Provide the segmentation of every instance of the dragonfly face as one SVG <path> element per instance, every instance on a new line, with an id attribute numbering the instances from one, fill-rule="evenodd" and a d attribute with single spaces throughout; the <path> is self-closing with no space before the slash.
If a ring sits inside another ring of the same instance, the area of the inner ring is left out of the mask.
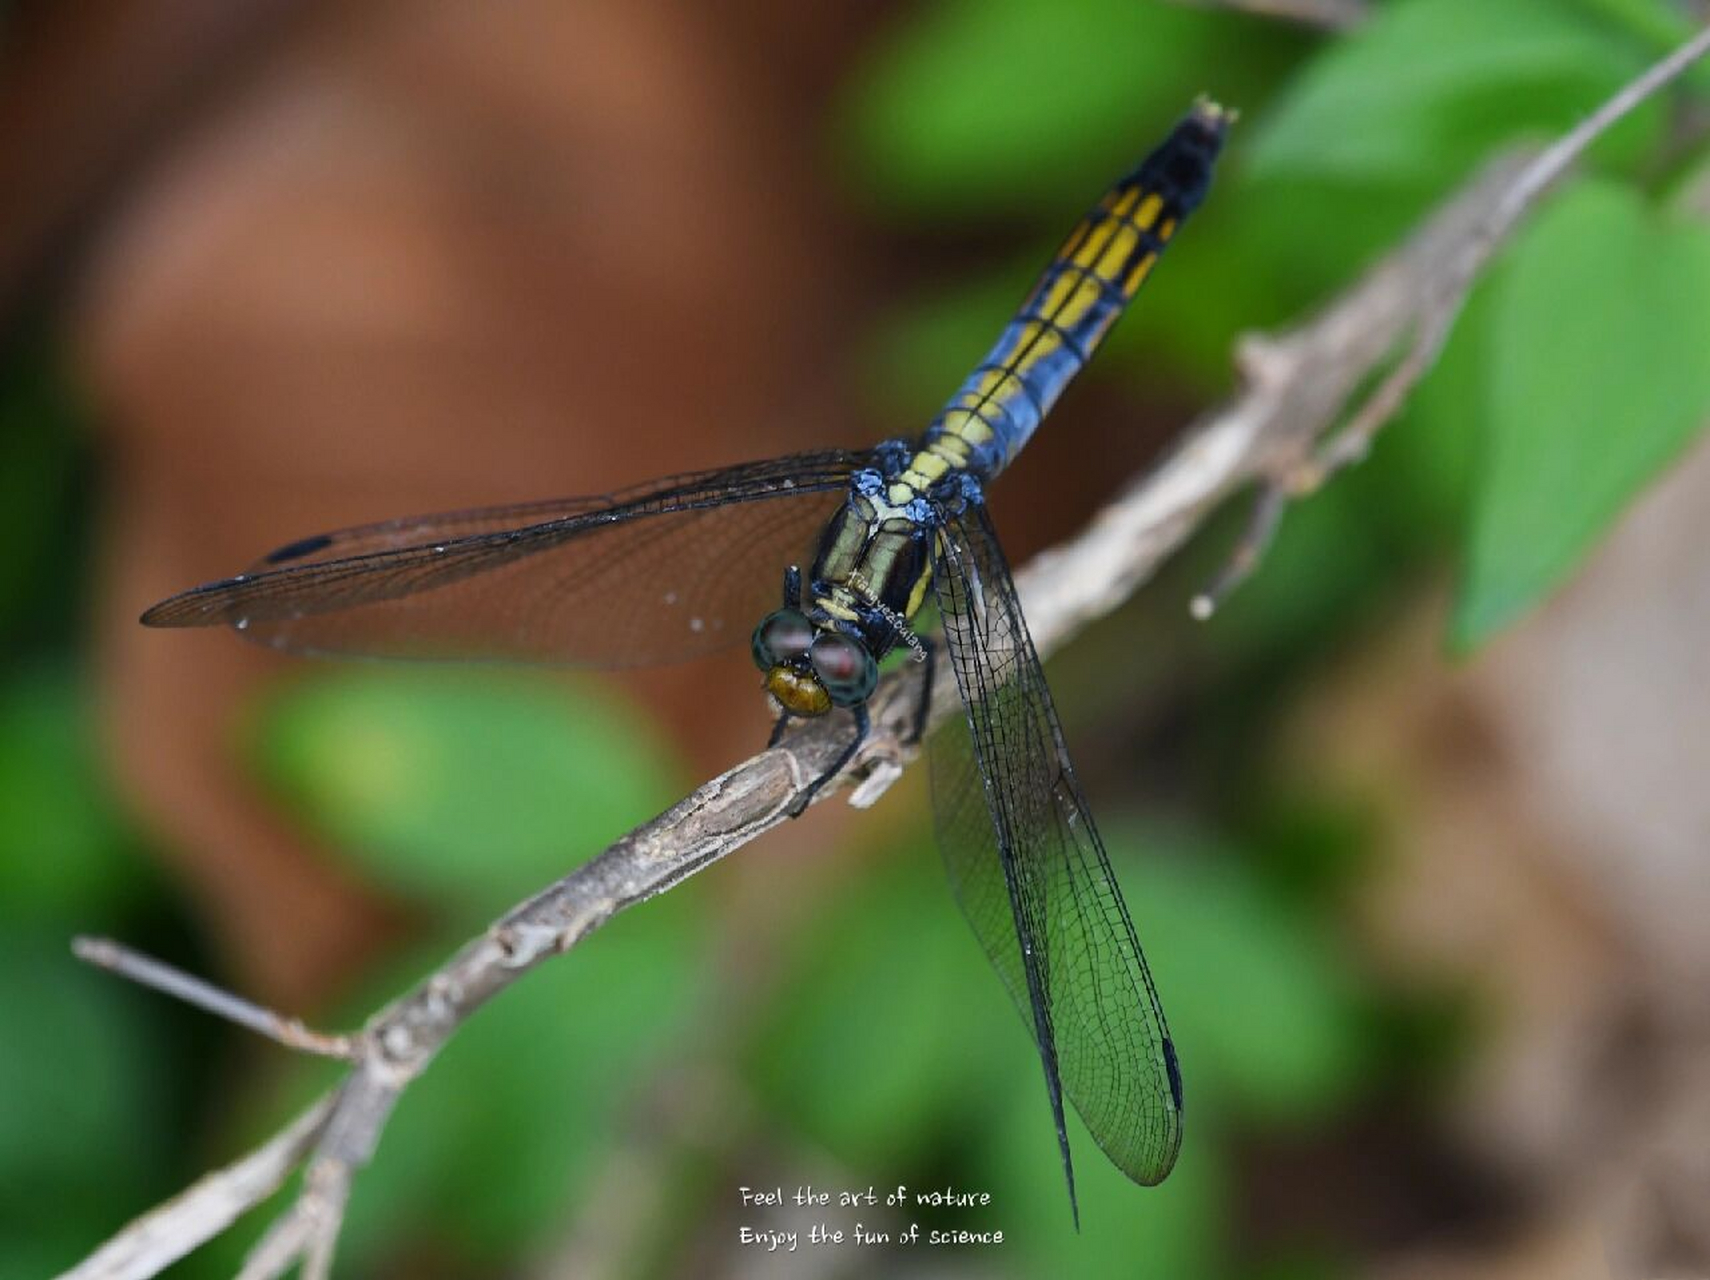
<path id="1" fill-rule="evenodd" d="M 1174 1044 L 1114 872 L 1077 782 L 1049 692 L 982 491 L 1016 456 L 1060 394 L 1093 353 L 1207 189 L 1229 115 L 1203 99 L 1133 171 L 1116 183 L 1071 232 L 993 348 L 918 439 L 772 459 L 659 480 L 622 493 L 391 521 L 298 540 L 265 557 L 252 572 L 186 591 L 148 610 L 142 621 L 154 626 L 231 625 L 249 639 L 300 652 L 420 658 L 510 658 L 608 667 L 691 658 L 746 636 L 780 715 L 774 742 L 789 719 L 847 710 L 857 731 L 840 759 L 801 799 L 839 773 L 865 736 L 879 660 L 905 643 L 927 664 L 919 722 L 923 724 L 937 653 L 947 654 L 964 711 L 927 742 L 940 849 L 959 905 L 1034 1034 L 1072 1204 L 1075 1198 L 1064 1102 L 1073 1104 L 1108 1157 L 1136 1182 L 1157 1183 L 1171 1170 L 1182 1139 L 1182 1083 Z M 930 599 L 941 627 L 936 637 L 917 634 L 916 617 Z"/>
<path id="2" fill-rule="evenodd" d="M 752 646 L 755 662 L 765 675 L 765 688 L 787 713 L 806 718 L 823 715 L 834 706 L 851 707 L 864 704 L 877 684 L 877 663 L 862 642 L 834 628 L 818 628 L 798 609 L 784 608 L 769 614 L 755 630 Z"/>

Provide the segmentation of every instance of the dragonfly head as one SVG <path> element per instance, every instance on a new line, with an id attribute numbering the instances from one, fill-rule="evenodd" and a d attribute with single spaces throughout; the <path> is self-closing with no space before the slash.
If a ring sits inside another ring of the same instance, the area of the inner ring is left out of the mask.
<path id="1" fill-rule="evenodd" d="M 866 702 L 877 682 L 877 665 L 870 652 L 856 639 L 830 627 L 818 627 L 798 609 L 780 609 L 768 615 L 754 631 L 752 646 L 755 663 L 765 675 L 765 688 L 788 713 L 804 717 L 822 716 L 834 706 L 852 707 Z"/>

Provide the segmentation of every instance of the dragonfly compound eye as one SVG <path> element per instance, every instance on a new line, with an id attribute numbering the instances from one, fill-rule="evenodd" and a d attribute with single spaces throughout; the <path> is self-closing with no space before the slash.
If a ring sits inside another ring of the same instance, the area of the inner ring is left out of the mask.
<path id="1" fill-rule="evenodd" d="M 833 632 L 821 634 L 812 644 L 810 652 L 811 665 L 834 703 L 841 706 L 852 706 L 865 702 L 874 689 L 877 679 L 877 665 L 867 649 L 848 636 Z"/>
<path id="2" fill-rule="evenodd" d="M 757 626 L 752 641 L 754 662 L 763 671 L 798 660 L 806 655 L 814 639 L 815 630 L 805 615 L 796 610 L 785 609 L 772 612 Z"/>

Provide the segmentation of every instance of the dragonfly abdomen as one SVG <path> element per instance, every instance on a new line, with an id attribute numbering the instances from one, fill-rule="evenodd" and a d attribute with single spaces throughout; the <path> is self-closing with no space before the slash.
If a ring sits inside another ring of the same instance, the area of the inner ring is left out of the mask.
<path id="1" fill-rule="evenodd" d="M 1113 186 L 1069 235 L 987 357 L 970 375 L 927 430 L 908 469 L 930 482 L 936 457 L 988 479 L 1011 461 L 1138 291 L 1183 220 L 1204 198 L 1229 114 L 1204 99 L 1133 172 Z"/>

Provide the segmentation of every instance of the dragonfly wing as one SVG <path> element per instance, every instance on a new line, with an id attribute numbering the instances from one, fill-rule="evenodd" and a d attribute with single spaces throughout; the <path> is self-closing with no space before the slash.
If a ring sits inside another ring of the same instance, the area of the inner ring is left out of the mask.
<path id="1" fill-rule="evenodd" d="M 842 500 L 850 473 L 867 462 L 867 453 L 838 451 L 798 455 L 660 480 L 616 494 L 408 518 L 303 539 L 272 552 L 250 573 L 192 589 L 152 607 L 141 620 L 153 626 L 230 625 L 259 642 L 294 651 L 430 659 L 498 659 L 603 666 L 637 665 L 685 658 L 746 640 L 754 623 L 779 604 L 784 567 L 809 563 L 819 530 Z"/>
<path id="2" fill-rule="evenodd" d="M 939 729 L 929 747 L 939 841 L 954 891 L 975 933 L 1032 1028 L 1042 1057 L 1072 1201 L 1075 1192 L 1061 1101 L 1067 1096 L 1100 1146 L 1122 1171 L 1139 1183 L 1156 1184 L 1171 1170 L 1181 1139 L 1181 1087 L 1173 1044 L 1130 917 L 1070 764 L 1055 710 L 1005 562 L 983 505 L 973 504 L 941 529 L 934 584 L 949 654 L 966 714 L 964 723 Z"/>

